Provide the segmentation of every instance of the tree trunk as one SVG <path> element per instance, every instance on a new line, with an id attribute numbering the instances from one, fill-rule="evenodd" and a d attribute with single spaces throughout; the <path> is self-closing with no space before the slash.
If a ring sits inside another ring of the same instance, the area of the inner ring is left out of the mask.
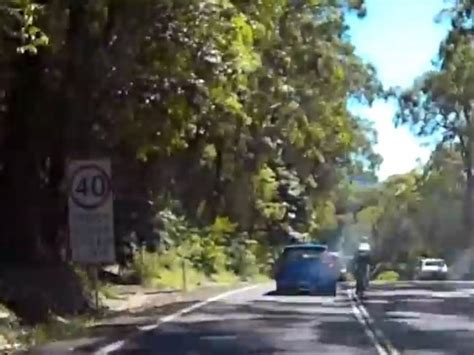
<path id="1" fill-rule="evenodd" d="M 58 227 L 64 220 L 62 197 L 58 193 L 58 187 L 62 178 L 65 157 L 72 151 L 76 154 L 90 147 L 87 134 L 90 130 L 92 118 L 89 114 L 91 90 L 87 85 L 89 77 L 84 74 L 85 58 L 91 58 L 90 51 L 82 53 L 87 43 L 86 11 L 87 1 L 72 1 L 70 5 L 69 25 L 63 70 L 67 78 L 59 92 L 55 92 L 57 100 L 51 100 L 47 83 L 44 79 L 44 54 L 17 56 L 11 88 L 7 94 L 6 134 L 1 150 L 3 161 L 3 169 L 0 173 L 0 213 L 2 217 L 0 224 L 0 230 L 2 261 L 33 262 L 43 263 L 49 260 L 58 260 Z M 43 166 L 47 160 L 49 167 Z"/>
<path id="2" fill-rule="evenodd" d="M 466 198 L 465 221 L 466 230 L 468 234 L 469 242 L 472 246 L 474 243 L 473 215 L 474 197 L 474 177 L 470 167 L 467 172 Z"/>
<path id="3" fill-rule="evenodd" d="M 31 125 L 32 117 L 40 86 L 39 76 L 41 72 L 39 57 L 31 57 L 27 55 L 19 58 L 16 66 L 18 74 L 7 98 L 8 111 L 6 124 L 7 128 L 7 133 L 2 150 L 4 157 L 4 166 L 1 184 L 1 201 L 0 212 L 2 216 L 1 231 L 3 243 L 6 247 L 2 256 L 2 261 L 33 261 L 40 257 L 39 249 L 41 245 L 40 226 L 40 213 L 41 209 L 39 197 L 41 188 L 36 159 L 41 153 L 41 147 L 32 145 L 39 143 L 35 138 Z"/>
<path id="4" fill-rule="evenodd" d="M 214 177 L 214 187 L 212 193 L 213 194 L 211 199 L 212 203 L 211 209 L 212 213 L 211 217 L 213 221 L 219 214 L 221 210 L 221 203 L 223 190 L 222 189 L 222 177 L 224 160 L 223 157 L 223 149 L 224 143 L 220 140 L 215 144 L 216 152 L 215 166 Z"/>
<path id="5" fill-rule="evenodd" d="M 467 177 L 466 194 L 466 229 L 468 238 L 468 242 L 470 254 L 470 266 L 469 275 L 473 277 L 474 271 L 474 207 L 474 178 L 473 174 L 474 164 L 474 139 L 471 138 L 468 143 L 468 157 L 466 173 Z"/>
<path id="6" fill-rule="evenodd" d="M 464 219 L 464 224 L 467 241 L 466 244 L 468 247 L 469 258 L 470 260 L 469 269 L 467 273 L 470 277 L 473 276 L 474 266 L 474 189 L 474 151 L 473 126 L 467 131 L 470 133 L 467 139 L 460 138 L 464 154 L 464 162 L 466 177 L 465 205 L 464 212 L 465 212 Z"/>

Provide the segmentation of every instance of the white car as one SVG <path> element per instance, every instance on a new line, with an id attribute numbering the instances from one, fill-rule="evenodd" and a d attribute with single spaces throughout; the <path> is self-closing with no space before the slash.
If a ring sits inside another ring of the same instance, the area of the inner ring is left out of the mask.
<path id="1" fill-rule="evenodd" d="M 426 258 L 418 261 L 417 265 L 415 269 L 415 278 L 419 280 L 428 279 L 441 279 L 443 280 L 447 278 L 448 274 L 448 267 L 444 259 L 434 258 Z"/>

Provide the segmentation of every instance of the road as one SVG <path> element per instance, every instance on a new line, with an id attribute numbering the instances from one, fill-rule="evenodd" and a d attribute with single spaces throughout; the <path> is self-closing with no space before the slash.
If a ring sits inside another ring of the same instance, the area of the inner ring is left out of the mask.
<path id="1" fill-rule="evenodd" d="M 405 283 L 398 283 L 394 286 L 378 286 L 369 292 L 364 303 L 365 307 L 376 325 L 402 354 L 413 354 L 418 355 L 433 354 L 474 354 L 474 282 L 407 282 Z"/>
<path id="2" fill-rule="evenodd" d="M 279 296 L 272 293 L 273 286 L 256 287 L 209 303 L 186 314 L 170 319 L 119 344 L 119 349 L 108 352 L 112 354 L 175 354 L 179 355 L 216 354 L 361 354 L 474 354 L 474 283 L 432 282 L 401 282 L 395 284 L 372 286 L 362 305 L 355 302 L 349 297 L 350 291 L 342 284 L 337 297 L 293 296 Z"/>

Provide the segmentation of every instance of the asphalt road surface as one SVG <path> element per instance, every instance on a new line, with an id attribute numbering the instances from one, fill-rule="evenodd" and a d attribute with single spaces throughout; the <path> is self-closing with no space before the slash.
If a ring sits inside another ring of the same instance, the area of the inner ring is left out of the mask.
<path id="1" fill-rule="evenodd" d="M 272 294 L 273 286 L 258 287 L 234 294 L 207 304 L 189 313 L 174 317 L 159 325 L 108 349 L 109 354 L 174 354 L 178 355 L 247 354 L 410 354 L 474 354 L 474 283 L 434 282 L 407 282 L 387 285 L 373 285 L 362 303 L 355 301 L 350 297 L 351 289 L 342 284 L 337 297 L 297 296 L 282 296 Z"/>
<path id="2" fill-rule="evenodd" d="M 447 354 L 474 354 L 474 283 L 470 282 L 409 282 L 405 283 L 398 283 L 394 286 L 376 286 L 368 293 L 367 298 L 364 302 L 365 307 L 379 330 L 388 338 L 393 346 L 402 354 L 411 354 L 420 355 L 430 354 L 434 355 Z"/>

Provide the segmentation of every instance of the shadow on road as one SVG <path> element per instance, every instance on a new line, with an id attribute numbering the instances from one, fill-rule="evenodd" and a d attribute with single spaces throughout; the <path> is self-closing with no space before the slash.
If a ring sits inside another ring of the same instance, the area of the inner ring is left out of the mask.
<path id="1" fill-rule="evenodd" d="M 317 297 L 312 296 L 268 299 L 264 296 L 256 300 L 238 303 L 221 301 L 211 304 L 172 322 L 161 324 L 159 328 L 140 334 L 129 340 L 117 354 L 172 354 L 181 355 L 245 354 L 306 353 L 356 354 L 374 354 L 373 346 L 352 314 L 348 300 L 343 298 Z M 80 349 L 86 351 L 91 349 Z"/>
<path id="2" fill-rule="evenodd" d="M 343 286 L 337 297 L 282 295 L 272 291 L 251 300 L 224 300 L 212 303 L 191 313 L 149 331 L 136 335 L 137 326 L 150 323 L 154 320 L 193 304 L 195 302 L 179 302 L 133 314 L 124 314 L 123 322 L 114 318 L 114 323 L 95 327 L 105 336 L 95 346 L 123 338 L 132 335 L 118 354 L 204 354 L 208 355 L 221 354 L 325 353 L 338 354 L 375 354 L 373 345 L 354 316 L 349 299 L 345 295 L 345 290 Z M 414 283 L 389 285 L 372 285 L 363 303 L 376 324 L 401 353 L 421 352 L 445 354 L 472 354 L 474 349 L 474 300 L 470 294 L 472 285 L 455 285 L 447 283 L 420 284 Z M 94 348 L 79 349 L 87 353 Z"/>
<path id="3" fill-rule="evenodd" d="M 416 285 L 410 290 L 404 291 L 395 289 L 391 286 L 379 286 L 372 289 L 364 304 L 377 325 L 392 341 L 395 347 L 402 351 L 432 351 L 449 354 L 472 354 L 474 350 L 474 303 L 468 293 L 452 285 L 440 283 L 434 284 Z"/>
<path id="4" fill-rule="evenodd" d="M 176 302 L 132 312 L 128 311 L 116 312 L 112 312 L 103 316 L 99 324 L 90 327 L 89 334 L 96 340 L 89 343 L 85 346 L 77 348 L 75 352 L 82 353 L 90 353 L 97 348 L 122 339 L 132 336 L 137 333 L 139 327 L 152 324 L 158 321 L 162 317 L 176 312 L 184 308 L 194 305 L 198 301 L 187 301 L 185 302 Z"/>

